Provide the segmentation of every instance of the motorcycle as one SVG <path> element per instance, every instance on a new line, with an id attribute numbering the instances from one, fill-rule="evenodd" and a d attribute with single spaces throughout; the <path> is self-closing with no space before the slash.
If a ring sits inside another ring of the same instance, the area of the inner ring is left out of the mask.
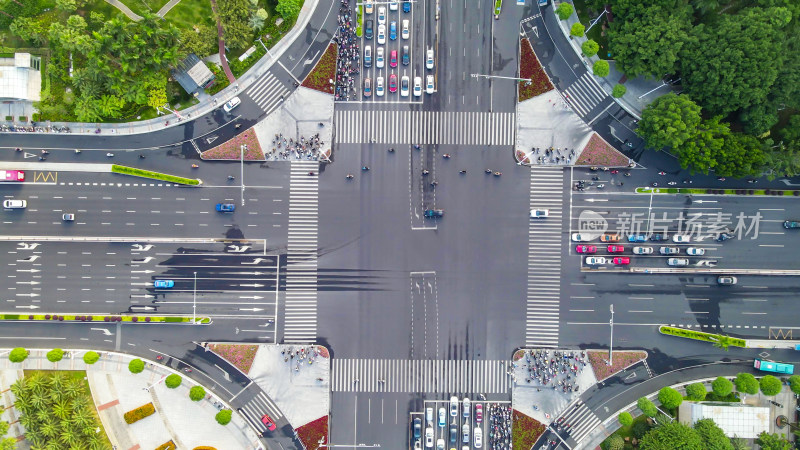
<path id="1" fill-rule="evenodd" d="M 494 174 L 494 176 L 498 177 L 502 175 L 502 172 L 498 171 L 495 171 Z"/>
<path id="2" fill-rule="evenodd" d="M 369 167 L 367 166 L 362 166 L 362 171 L 368 171 L 369 169 Z"/>
<path id="3" fill-rule="evenodd" d="M 191 168 L 192 167 L 194 169 L 198 168 L 200 166 L 196 164 L 192 164 Z"/>
<path id="4" fill-rule="evenodd" d="M 445 159 L 449 159 L 450 158 L 450 154 L 443 154 L 443 158 Z"/>
<path id="5" fill-rule="evenodd" d="M 666 173 L 667 172 L 661 171 L 657 173 L 662 176 L 666 175 Z"/>
<path id="6" fill-rule="evenodd" d="M 348 174 L 347 176 L 346 174 L 346 179 L 348 179 L 349 180 L 354 178 L 354 175 L 352 174 Z"/>
<path id="7" fill-rule="evenodd" d="M 114 155 L 114 154 L 110 152 L 105 155 L 108 157 L 113 157 Z"/>
<path id="8" fill-rule="evenodd" d="M 232 181 L 233 179 L 234 181 L 235 177 L 231 175 L 227 176 L 227 179 Z"/>

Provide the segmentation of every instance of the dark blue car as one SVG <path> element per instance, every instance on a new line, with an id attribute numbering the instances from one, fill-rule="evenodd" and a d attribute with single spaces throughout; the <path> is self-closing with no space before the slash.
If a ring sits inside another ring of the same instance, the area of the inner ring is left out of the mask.
<path id="1" fill-rule="evenodd" d="M 396 40 L 397 38 L 397 25 L 396 21 L 392 21 L 390 24 L 390 29 L 389 36 L 390 40 Z"/>
<path id="2" fill-rule="evenodd" d="M 647 240 L 647 236 L 643 234 L 639 234 L 637 235 L 628 235 L 627 240 L 628 238 L 628 242 L 633 242 L 637 243 L 646 242 Z"/>
<path id="3" fill-rule="evenodd" d="M 234 212 L 235 208 L 235 205 L 231 203 L 218 203 L 220 204 L 216 204 L 216 211 L 221 212 Z"/>
<path id="4" fill-rule="evenodd" d="M 444 211 L 440 209 L 429 209 L 424 212 L 424 217 L 429 218 L 444 217 L 443 216 Z"/>
<path id="5" fill-rule="evenodd" d="M 408 0 L 404 0 L 403 3 L 403 12 L 408 13 L 411 11 L 411 2 Z"/>

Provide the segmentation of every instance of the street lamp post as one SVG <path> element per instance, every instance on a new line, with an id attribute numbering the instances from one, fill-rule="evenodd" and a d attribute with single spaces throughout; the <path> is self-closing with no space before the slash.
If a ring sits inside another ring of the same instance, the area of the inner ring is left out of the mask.
<path id="1" fill-rule="evenodd" d="M 195 270 L 194 274 L 194 278 L 193 297 L 193 324 L 196 324 L 196 289 L 197 273 Z"/>
<path id="2" fill-rule="evenodd" d="M 584 34 L 588 34 L 592 27 L 597 24 L 604 15 L 608 12 L 606 7 L 605 6 L 603 11 L 595 20 L 590 23 L 590 26 L 586 29 Z"/>
<path id="3" fill-rule="evenodd" d="M 247 144 L 240 145 L 241 157 L 240 155 L 241 163 L 240 177 L 241 187 L 241 205 L 244 206 L 245 204 L 244 196 L 245 186 L 243 177 L 244 155 L 245 150 L 247 150 Z"/>
<path id="4" fill-rule="evenodd" d="M 611 318 L 609 324 L 610 322 L 610 329 L 611 333 L 610 337 L 609 360 L 609 366 L 613 364 L 613 323 L 614 311 L 613 304 L 611 304 L 610 307 Z"/>

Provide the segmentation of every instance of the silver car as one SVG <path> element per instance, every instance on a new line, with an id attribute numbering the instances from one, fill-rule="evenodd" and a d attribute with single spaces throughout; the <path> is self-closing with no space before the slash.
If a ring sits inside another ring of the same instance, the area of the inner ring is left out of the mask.
<path id="1" fill-rule="evenodd" d="M 660 247 L 659 252 L 663 255 L 669 255 L 678 254 L 679 252 L 679 248 L 677 247 Z"/>
<path id="2" fill-rule="evenodd" d="M 669 266 L 688 266 L 689 264 L 689 260 L 685 258 L 668 258 L 667 262 Z"/>

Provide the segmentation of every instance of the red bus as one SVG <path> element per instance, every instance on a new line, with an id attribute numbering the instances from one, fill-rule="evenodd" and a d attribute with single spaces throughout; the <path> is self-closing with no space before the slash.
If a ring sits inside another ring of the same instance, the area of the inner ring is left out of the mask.
<path id="1" fill-rule="evenodd" d="M 13 170 L 0 170 L 0 182 L 21 182 L 25 181 L 25 174 L 23 171 Z"/>

